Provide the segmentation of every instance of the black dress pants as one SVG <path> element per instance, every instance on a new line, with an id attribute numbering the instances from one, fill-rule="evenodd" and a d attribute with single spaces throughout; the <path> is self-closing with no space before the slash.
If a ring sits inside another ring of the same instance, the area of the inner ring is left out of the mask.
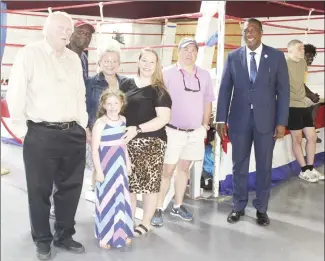
<path id="1" fill-rule="evenodd" d="M 56 219 L 55 226 L 55 240 L 60 240 L 72 236 L 75 232 L 75 216 L 82 188 L 85 165 L 86 135 L 85 130 L 77 124 L 70 128 L 65 130 L 50 128 L 28 121 L 28 131 L 24 139 L 23 154 L 26 176 L 30 217 L 32 236 L 35 243 L 40 242 L 46 242 L 51 243 L 53 237 L 51 231 L 49 222 L 50 206 L 50 198 L 52 191 L 54 182 L 58 190 L 54 193 L 54 200 Z"/>

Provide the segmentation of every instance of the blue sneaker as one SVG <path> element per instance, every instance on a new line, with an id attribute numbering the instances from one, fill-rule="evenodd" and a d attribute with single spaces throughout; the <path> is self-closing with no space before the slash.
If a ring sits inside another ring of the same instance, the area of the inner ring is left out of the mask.
<path id="1" fill-rule="evenodd" d="M 155 213 L 151 221 L 151 225 L 154 226 L 159 227 L 163 226 L 163 210 L 161 209 L 156 209 Z"/>
<path id="2" fill-rule="evenodd" d="M 192 221 L 193 219 L 193 214 L 189 212 L 188 211 L 182 204 L 179 208 L 174 208 L 173 206 L 170 213 L 172 216 L 176 216 L 179 217 L 184 220 L 187 221 Z"/>

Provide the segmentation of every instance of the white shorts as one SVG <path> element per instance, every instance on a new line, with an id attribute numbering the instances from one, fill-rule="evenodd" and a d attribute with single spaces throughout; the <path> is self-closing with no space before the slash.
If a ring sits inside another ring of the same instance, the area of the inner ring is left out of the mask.
<path id="1" fill-rule="evenodd" d="M 185 160 L 192 161 L 203 160 L 204 156 L 204 151 L 205 147 L 204 140 L 206 138 L 207 130 L 202 126 L 195 130 L 191 132 L 187 132 L 174 129 L 166 126 L 167 140 L 167 146 L 165 154 L 164 163 L 167 164 L 176 164 L 180 159 Z"/>

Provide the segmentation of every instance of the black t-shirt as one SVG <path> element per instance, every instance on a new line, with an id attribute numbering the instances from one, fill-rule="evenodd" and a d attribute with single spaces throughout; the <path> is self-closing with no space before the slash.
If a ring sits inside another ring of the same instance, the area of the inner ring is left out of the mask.
<path id="1" fill-rule="evenodd" d="M 127 103 L 124 113 L 127 122 L 126 125 L 129 126 L 136 126 L 144 123 L 149 121 L 157 117 L 155 107 L 166 107 L 171 108 L 172 102 L 170 97 L 167 91 L 161 88 L 151 86 L 151 85 L 140 88 L 136 86 L 134 79 L 129 79 L 128 84 L 125 84 L 122 91 L 126 93 Z M 135 138 L 152 137 L 158 137 L 166 141 L 167 139 L 165 128 L 164 127 L 156 131 L 143 133 L 139 133 Z"/>

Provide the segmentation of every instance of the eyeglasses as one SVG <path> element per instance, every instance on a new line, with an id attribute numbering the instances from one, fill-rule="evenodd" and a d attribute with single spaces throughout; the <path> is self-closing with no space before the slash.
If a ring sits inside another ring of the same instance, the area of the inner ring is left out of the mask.
<path id="1" fill-rule="evenodd" d="M 195 90 L 187 88 L 185 81 L 185 76 L 182 70 L 180 70 L 181 73 L 183 77 L 184 90 L 186 91 L 193 92 L 200 92 L 201 88 L 200 81 L 196 74 L 198 72 L 195 72 L 194 77 L 197 79 L 198 83 L 198 89 Z"/>

